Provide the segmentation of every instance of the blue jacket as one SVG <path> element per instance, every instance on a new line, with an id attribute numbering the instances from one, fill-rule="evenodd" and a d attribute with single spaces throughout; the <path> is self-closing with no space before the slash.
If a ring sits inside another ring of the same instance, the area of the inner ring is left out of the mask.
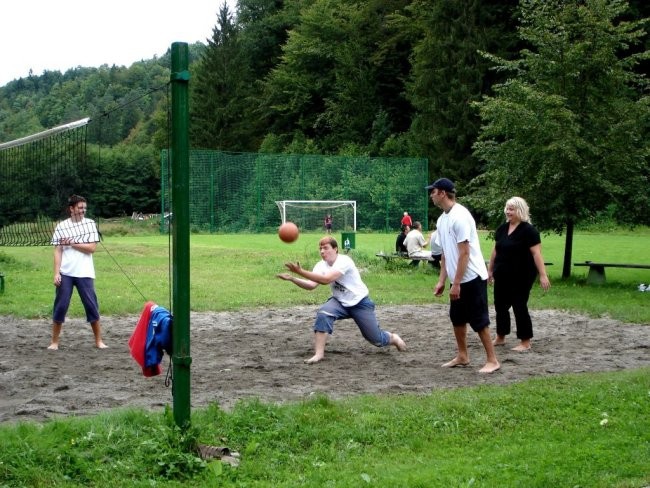
<path id="1" fill-rule="evenodd" d="M 173 319 L 171 313 L 163 307 L 157 306 L 151 313 L 147 331 L 147 337 L 145 347 L 145 367 L 151 367 L 160 364 L 162 360 L 165 350 L 171 357 L 172 353 L 172 329 Z"/>
<path id="2" fill-rule="evenodd" d="M 149 300 L 145 305 L 128 344 L 132 356 L 141 367 L 144 376 L 148 377 L 158 375 L 162 372 L 160 365 L 165 350 L 171 357 L 172 353 L 172 330 L 173 318 L 169 311 Z"/>

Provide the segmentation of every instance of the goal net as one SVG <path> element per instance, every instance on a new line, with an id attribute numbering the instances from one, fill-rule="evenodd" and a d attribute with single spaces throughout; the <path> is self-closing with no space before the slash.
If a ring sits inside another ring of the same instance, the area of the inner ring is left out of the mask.
<path id="1" fill-rule="evenodd" d="M 355 200 L 284 200 L 275 202 L 280 212 L 282 224 L 288 221 L 294 222 L 302 231 L 326 231 L 326 220 L 329 216 L 332 231 L 356 231 L 357 225 L 357 204 Z"/>

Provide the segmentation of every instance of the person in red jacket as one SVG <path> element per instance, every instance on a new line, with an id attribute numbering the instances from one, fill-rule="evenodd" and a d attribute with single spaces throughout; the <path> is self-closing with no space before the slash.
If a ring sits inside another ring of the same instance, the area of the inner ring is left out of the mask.
<path id="1" fill-rule="evenodd" d="M 402 226 L 406 225 L 410 227 L 412 227 L 413 224 L 411 216 L 405 211 L 401 220 L 401 224 Z"/>

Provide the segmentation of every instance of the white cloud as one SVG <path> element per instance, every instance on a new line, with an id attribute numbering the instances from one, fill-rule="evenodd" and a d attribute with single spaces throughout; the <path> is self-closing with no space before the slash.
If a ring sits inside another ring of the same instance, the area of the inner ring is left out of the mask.
<path id="1" fill-rule="evenodd" d="M 28 76 L 30 68 L 34 75 L 41 75 L 45 69 L 62 71 L 79 66 L 98 67 L 104 64 L 110 65 L 129 66 L 134 62 L 163 55 L 173 42 L 205 42 L 212 34 L 212 30 L 216 23 L 218 11 L 225 1 L 234 13 L 237 0 L 114 0 L 110 2 L 93 0 L 24 0 L 4 2 L 0 19 L 0 44 L 2 48 L 0 79 L 0 87 L 14 79 Z"/>

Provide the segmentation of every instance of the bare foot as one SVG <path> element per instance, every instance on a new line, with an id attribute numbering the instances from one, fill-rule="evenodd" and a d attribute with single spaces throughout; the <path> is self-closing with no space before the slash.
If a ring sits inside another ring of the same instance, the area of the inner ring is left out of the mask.
<path id="1" fill-rule="evenodd" d="M 96 348 L 101 349 L 105 349 L 109 347 L 102 342 L 104 341 L 99 341 L 101 342 L 96 343 Z"/>
<path id="2" fill-rule="evenodd" d="M 58 343 L 51 343 L 48 347 L 47 349 L 50 350 L 58 350 Z"/>
<path id="3" fill-rule="evenodd" d="M 395 345 L 398 351 L 402 352 L 406 350 L 406 345 L 404 341 L 402 340 L 400 336 L 394 333 L 391 333 L 391 337 L 390 344 Z"/>
<path id="4" fill-rule="evenodd" d="M 505 336 L 501 336 L 497 335 L 493 341 L 493 345 L 496 346 L 501 346 L 506 344 Z"/>
<path id="5" fill-rule="evenodd" d="M 530 344 L 527 345 L 523 343 L 522 343 L 517 346 L 512 348 L 511 350 L 513 351 L 520 352 L 525 352 L 530 351 L 531 347 Z"/>
<path id="6" fill-rule="evenodd" d="M 309 364 L 314 364 L 320 361 L 324 358 L 324 355 L 319 355 L 317 354 L 308 359 L 304 360 L 304 363 Z"/>
<path id="7" fill-rule="evenodd" d="M 488 374 L 498 371 L 500 368 L 500 364 L 497 362 L 488 362 L 484 367 L 479 370 L 479 373 Z"/>
<path id="8" fill-rule="evenodd" d="M 446 368 L 462 367 L 466 367 L 470 365 L 470 364 L 469 360 L 463 360 L 456 357 L 450 361 L 441 365 L 441 367 Z"/>

